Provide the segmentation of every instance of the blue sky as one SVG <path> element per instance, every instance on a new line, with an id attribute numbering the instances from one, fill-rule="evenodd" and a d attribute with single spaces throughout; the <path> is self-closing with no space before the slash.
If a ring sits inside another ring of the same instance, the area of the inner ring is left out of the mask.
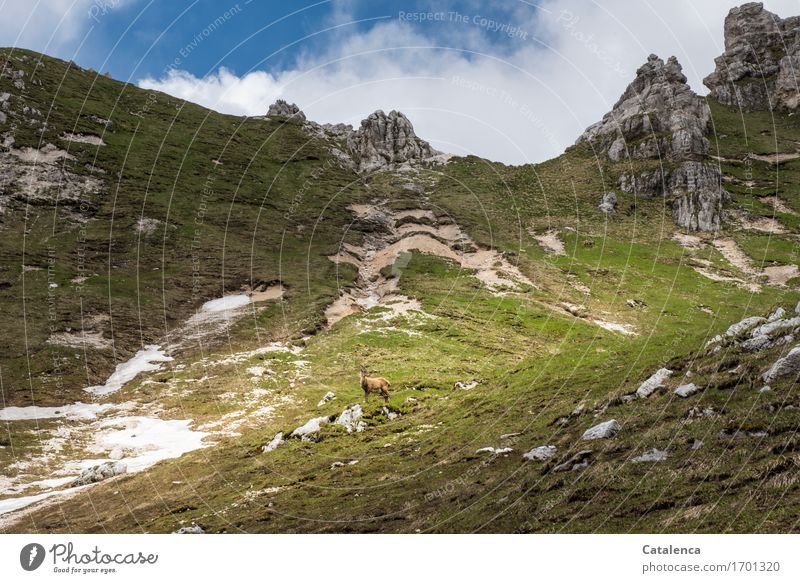
<path id="1" fill-rule="evenodd" d="M 585 128 L 609 110 L 650 53 L 678 57 L 694 91 L 705 94 L 701 79 L 714 69 L 713 59 L 723 51 L 723 19 L 735 0 L 598 0 L 398 1 L 336 0 L 332 2 L 238 0 L 0 0 L 0 45 L 30 48 L 64 58 L 147 88 L 157 89 L 226 113 L 261 115 L 277 97 L 298 103 L 311 120 L 357 124 L 375 109 L 399 109 L 411 118 L 417 133 L 445 152 L 479 155 L 508 163 L 539 161 L 560 154 Z M 798 0 L 765 0 L 765 6 L 783 17 L 800 13 Z"/>

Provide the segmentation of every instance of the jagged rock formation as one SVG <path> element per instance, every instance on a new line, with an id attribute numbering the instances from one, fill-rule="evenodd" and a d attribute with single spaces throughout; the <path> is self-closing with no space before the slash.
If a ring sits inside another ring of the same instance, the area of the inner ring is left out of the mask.
<path id="1" fill-rule="evenodd" d="M 709 144 L 706 135 L 710 114 L 707 104 L 688 87 L 680 65 L 675 57 L 671 57 L 666 63 L 655 55 L 650 55 L 647 62 L 637 70 L 636 78 L 628 87 L 609 113 L 599 122 L 589 127 L 577 142 L 591 142 L 595 149 L 606 153 L 611 160 L 619 161 L 625 158 L 640 159 L 657 159 L 677 161 L 702 158 L 708 151 Z"/>
<path id="2" fill-rule="evenodd" d="M 397 167 L 407 164 L 411 164 L 434 158 L 439 153 L 431 147 L 429 143 L 416 136 L 412 124 L 404 114 L 392 110 L 388 115 L 379 109 L 361 122 L 360 128 L 348 136 L 347 147 L 356 164 L 358 171 L 364 172 Z"/>
<path id="3" fill-rule="evenodd" d="M 290 104 L 286 101 L 282 99 L 279 99 L 270 106 L 267 113 L 267 117 L 275 117 L 286 118 L 295 117 L 305 121 L 305 115 L 296 104 L 292 103 Z"/>
<path id="4" fill-rule="evenodd" d="M 741 108 L 748 111 L 773 109 L 792 110 L 800 106 L 800 92 L 798 88 L 798 74 L 800 70 L 800 17 L 781 18 L 763 8 L 763 3 L 750 3 L 731 9 L 724 22 L 725 52 L 715 60 L 716 70 L 703 81 L 711 91 L 710 95 L 723 104 Z"/>
<path id="5" fill-rule="evenodd" d="M 597 154 L 605 155 L 613 162 L 628 160 L 656 160 L 661 163 L 657 169 L 621 174 L 619 181 L 620 190 L 642 196 L 674 196 L 673 217 L 678 226 L 691 230 L 714 231 L 721 227 L 722 207 L 726 194 L 721 185 L 721 175 L 717 165 L 705 162 L 709 149 L 709 142 L 706 136 L 709 130 L 710 110 L 705 101 L 691 90 L 676 58 L 671 56 L 666 63 L 655 55 L 650 55 L 646 63 L 637 70 L 637 75 L 610 112 L 599 122 L 589 127 L 579 139 L 577 143 L 590 143 Z"/>

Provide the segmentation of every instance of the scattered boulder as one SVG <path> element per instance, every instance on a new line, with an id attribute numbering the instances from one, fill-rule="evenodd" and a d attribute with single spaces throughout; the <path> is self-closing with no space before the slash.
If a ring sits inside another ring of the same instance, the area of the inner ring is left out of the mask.
<path id="1" fill-rule="evenodd" d="M 294 117 L 303 121 L 305 121 L 306 118 L 304 114 L 296 104 L 292 103 L 291 104 L 282 99 L 279 99 L 270 106 L 267 113 L 267 117 L 274 118 L 290 118 Z"/>
<path id="2" fill-rule="evenodd" d="M 665 368 L 661 368 L 655 373 L 640 385 L 635 394 L 640 398 L 648 398 L 652 393 L 661 388 L 663 388 L 665 381 L 670 378 L 674 371 Z"/>
<path id="3" fill-rule="evenodd" d="M 331 392 L 333 391 L 328 391 L 322 398 L 319 402 L 317 406 L 318 407 L 324 406 L 324 405 L 333 400 L 336 398 L 335 393 Z"/>
<path id="4" fill-rule="evenodd" d="M 361 420 L 363 413 L 362 407 L 358 404 L 354 404 L 344 409 L 340 416 L 336 419 L 335 424 L 345 427 L 348 433 L 357 432 L 362 432 L 367 426 L 365 422 Z"/>
<path id="5" fill-rule="evenodd" d="M 110 461 L 85 470 L 81 474 L 72 484 L 72 486 L 81 486 L 99 482 L 128 472 L 126 464 L 116 461 Z"/>
<path id="6" fill-rule="evenodd" d="M 282 432 L 278 432 L 271 441 L 262 448 L 263 453 L 268 453 L 274 450 L 284 441 L 283 437 L 284 437 Z"/>
<path id="7" fill-rule="evenodd" d="M 321 426 L 330 422 L 330 417 L 319 417 L 315 418 L 312 418 L 303 425 L 293 430 L 288 436 L 294 438 L 299 438 L 303 441 L 307 441 L 309 435 L 320 430 Z"/>
<path id="8" fill-rule="evenodd" d="M 417 137 L 411 123 L 405 115 L 396 111 L 391 111 L 388 115 L 379 109 L 361 122 L 361 127 L 347 137 L 347 147 L 356 164 L 358 172 L 367 172 L 385 169 L 394 169 L 402 165 L 409 165 L 431 159 L 440 154 L 431 147 L 429 143 Z"/>
<path id="9" fill-rule="evenodd" d="M 602 200 L 598 207 L 601 212 L 606 213 L 610 213 L 615 211 L 618 203 L 617 197 L 614 192 L 608 192 L 603 195 Z"/>
<path id="10" fill-rule="evenodd" d="M 582 440 L 589 440 L 604 439 L 613 437 L 621 430 L 621 426 L 617 421 L 612 419 L 594 426 L 586 430 L 581 437 Z"/>
<path id="11" fill-rule="evenodd" d="M 470 381 L 456 381 L 454 384 L 454 388 L 464 390 L 470 390 L 478 386 L 479 382 L 476 380 Z"/>
<path id="12" fill-rule="evenodd" d="M 554 456 L 557 450 L 556 446 L 548 445 L 536 447 L 527 452 L 522 454 L 522 457 L 531 461 L 544 461 Z"/>
<path id="13" fill-rule="evenodd" d="M 763 380 L 768 384 L 775 380 L 783 377 L 792 375 L 796 376 L 800 374 L 800 346 L 794 346 L 786 356 L 777 360 L 769 370 L 762 375 Z"/>
<path id="14" fill-rule="evenodd" d="M 386 406 L 382 406 L 381 410 L 388 420 L 393 420 L 399 416 L 398 412 L 393 411 Z"/>
<path id="15" fill-rule="evenodd" d="M 631 460 L 632 463 L 636 463 L 657 462 L 663 461 L 667 459 L 668 455 L 666 451 L 653 448 L 643 454 L 632 459 Z"/>
<path id="16" fill-rule="evenodd" d="M 797 72 L 800 68 L 800 17 L 781 18 L 763 8 L 763 4 L 752 2 L 731 9 L 724 23 L 725 52 L 715 59 L 716 70 L 704 79 L 704 83 L 710 90 L 710 95 L 721 103 L 748 111 L 759 110 L 795 110 L 800 104 L 800 96 L 797 90 Z"/>
<path id="17" fill-rule="evenodd" d="M 685 398 L 692 396 L 700 390 L 695 383 L 690 383 L 681 385 L 675 389 L 674 393 L 679 396 Z"/>

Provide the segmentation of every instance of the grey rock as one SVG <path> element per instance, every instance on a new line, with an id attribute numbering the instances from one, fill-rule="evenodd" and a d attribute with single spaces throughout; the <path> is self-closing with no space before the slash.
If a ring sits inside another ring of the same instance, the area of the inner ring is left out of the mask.
<path id="1" fill-rule="evenodd" d="M 555 446 L 549 445 L 536 447 L 521 455 L 524 458 L 531 461 L 544 461 L 554 456 L 557 450 Z"/>
<path id="2" fill-rule="evenodd" d="M 296 104 L 292 103 L 291 104 L 282 99 L 279 99 L 270 106 L 267 113 L 267 117 L 278 118 L 291 118 L 293 117 L 305 121 L 305 115 Z"/>
<path id="3" fill-rule="evenodd" d="M 282 438 L 284 437 L 282 432 L 278 432 L 275 436 L 271 441 L 262 448 L 263 453 L 268 453 L 274 450 L 283 443 L 284 439 Z"/>
<path id="4" fill-rule="evenodd" d="M 658 389 L 663 387 L 665 382 L 674 372 L 665 368 L 661 368 L 639 386 L 635 394 L 640 398 L 647 398 Z"/>
<path id="5" fill-rule="evenodd" d="M 663 461 L 667 459 L 668 455 L 666 451 L 654 448 L 630 460 L 633 463 L 658 462 Z"/>
<path id="6" fill-rule="evenodd" d="M 335 124 L 322 124 L 321 128 L 325 134 L 336 139 L 345 140 L 354 132 L 352 125 L 340 123 Z"/>
<path id="7" fill-rule="evenodd" d="M 709 144 L 706 134 L 711 113 L 706 103 L 689 88 L 676 57 L 670 57 L 666 63 L 655 55 L 650 55 L 646 63 L 637 70 L 635 78 L 608 114 L 599 122 L 589 127 L 577 141 L 591 143 L 595 149 L 605 152 L 612 159 L 620 160 L 624 157 L 636 159 L 666 159 L 680 161 L 704 155 L 708 152 Z"/>
<path id="8" fill-rule="evenodd" d="M 359 172 L 366 172 L 387 169 L 395 169 L 404 165 L 410 165 L 432 159 L 440 153 L 433 149 L 429 143 L 417 137 L 411 123 L 405 115 L 396 111 L 391 111 L 388 115 L 379 109 L 361 122 L 361 126 L 347 138 L 347 146 Z"/>
<path id="9" fill-rule="evenodd" d="M 790 334 L 776 338 L 772 338 L 768 336 L 759 336 L 752 338 L 746 340 L 739 345 L 742 349 L 748 352 L 754 352 L 768 349 L 788 344 L 794 341 L 794 336 Z"/>
<path id="10" fill-rule="evenodd" d="M 781 330 L 800 327 L 800 316 L 788 319 L 782 319 L 770 321 L 752 330 L 750 334 L 753 338 L 761 336 L 769 336 L 775 332 Z"/>
<path id="11" fill-rule="evenodd" d="M 763 380 L 768 384 L 777 379 L 791 375 L 794 376 L 800 375 L 800 346 L 794 346 L 786 356 L 777 360 L 769 370 L 762 375 Z"/>
<path id="12" fill-rule="evenodd" d="M 333 391 L 328 391 L 322 398 L 318 403 L 318 407 L 324 406 L 324 405 L 333 400 L 336 398 L 335 393 L 331 392 Z"/>
<path id="13" fill-rule="evenodd" d="M 294 429 L 288 436 L 292 438 L 299 438 L 303 441 L 307 441 L 309 439 L 309 435 L 320 430 L 321 426 L 330 422 L 332 417 L 318 417 L 316 418 L 312 418 L 303 425 Z"/>
<path id="14" fill-rule="evenodd" d="M 711 232 L 720 230 L 722 221 L 722 207 L 723 197 L 712 191 L 701 191 L 684 194 L 673 202 L 672 212 L 674 222 L 679 226 L 690 231 L 702 231 Z"/>
<path id="15" fill-rule="evenodd" d="M 637 70 L 636 77 L 604 119 L 589 127 L 579 139 L 577 143 L 590 143 L 594 151 L 604 153 L 613 161 L 618 162 L 624 159 L 659 161 L 658 168 L 622 174 L 619 179 L 620 190 L 645 197 L 667 196 L 676 197 L 673 206 L 673 218 L 678 225 L 690 230 L 717 231 L 722 227 L 722 203 L 729 197 L 722 187 L 719 166 L 705 161 L 709 152 L 709 142 L 706 136 L 709 130 L 710 110 L 704 99 L 695 94 L 688 85 L 680 64 L 673 56 L 666 63 L 655 55 L 650 55 L 647 62 Z"/>
<path id="16" fill-rule="evenodd" d="M 344 409 L 335 422 L 335 424 L 345 427 L 348 433 L 357 432 L 362 432 L 366 427 L 366 423 L 362 421 L 363 411 L 359 404 L 354 404 Z"/>
<path id="17" fill-rule="evenodd" d="M 797 108 L 800 100 L 798 92 L 797 73 L 800 69 L 800 17 L 781 18 L 763 8 L 763 3 L 748 3 L 730 10 L 724 24 L 725 52 L 715 60 L 716 70 L 704 79 L 704 83 L 710 90 L 710 95 L 721 103 L 749 111 L 774 109 L 793 110 Z"/>
<path id="18" fill-rule="evenodd" d="M 757 316 L 748 317 L 730 326 L 725 333 L 725 337 L 732 338 L 751 329 L 758 324 L 767 321 L 764 317 Z"/>
<path id="19" fill-rule="evenodd" d="M 616 210 L 617 204 L 618 202 L 616 194 L 613 192 L 608 192 L 603 195 L 602 200 L 598 207 L 601 212 L 606 213 L 610 213 Z"/>
<path id="20" fill-rule="evenodd" d="M 787 314 L 786 310 L 782 307 L 778 307 L 777 309 L 772 312 L 769 316 L 767 320 L 769 322 L 773 322 L 777 320 L 784 319 Z"/>
<path id="21" fill-rule="evenodd" d="M 679 386 L 675 389 L 674 393 L 679 396 L 685 398 L 692 396 L 700 390 L 695 383 L 690 383 Z"/>
<path id="22" fill-rule="evenodd" d="M 81 486 L 99 482 L 115 476 L 123 474 L 127 472 L 127 468 L 126 464 L 116 461 L 102 463 L 101 464 L 85 470 L 81 474 L 72 484 L 72 486 Z"/>
<path id="23" fill-rule="evenodd" d="M 612 419 L 594 426 L 586 430 L 583 434 L 581 440 L 592 440 L 610 438 L 616 435 L 621 430 L 621 426 L 617 421 Z"/>

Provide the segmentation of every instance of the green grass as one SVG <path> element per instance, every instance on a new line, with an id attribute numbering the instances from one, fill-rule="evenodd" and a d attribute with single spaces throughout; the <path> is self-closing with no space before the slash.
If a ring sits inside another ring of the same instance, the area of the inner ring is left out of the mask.
<path id="1" fill-rule="evenodd" d="M 78 131 L 91 132 L 85 111 L 115 120 L 105 148 L 88 148 L 71 167 L 92 159 L 120 182 L 111 181 L 81 242 L 77 230 L 43 211 L 27 237 L 26 264 L 46 257 L 47 246 L 57 240 L 58 328 L 79 326 L 79 314 L 111 313 L 117 353 L 89 354 L 89 362 L 48 345 L 46 271 L 26 272 L 25 322 L 20 301 L 21 278 L 3 274 L 10 287 L 0 290 L 0 318 L 10 332 L 2 372 L 5 403 L 64 403 L 90 381 L 102 380 L 119 360 L 178 325 L 203 302 L 251 281 L 284 281 L 286 297 L 239 321 L 219 343 L 183 353 L 165 370 L 132 383 L 111 399 L 158 407 L 162 417 L 212 423 L 243 408 L 278 402 L 272 414 L 248 419 L 232 434 L 215 437 L 216 445 L 93 488 L 91 493 L 33 513 L 12 528 L 24 531 L 170 532 L 194 521 L 210 532 L 739 532 L 796 531 L 799 506 L 795 433 L 799 422 L 796 388 L 789 383 L 760 394 L 759 373 L 779 354 L 706 353 L 704 342 L 743 317 L 798 303 L 797 289 L 765 287 L 757 295 L 731 283 L 710 281 L 691 268 L 700 258 L 726 270 L 725 260 L 710 246 L 694 255 L 670 239 L 675 231 L 668 202 L 619 194 L 619 212 L 607 217 L 596 208 L 604 191 L 613 190 L 622 165 L 600 165 L 585 146 L 571 148 L 561 157 L 541 164 L 511 167 L 468 156 L 406 176 L 386 172 L 362 178 L 331 164 L 325 144 L 309 140 L 298 125 L 220 115 L 167 97 L 73 70 L 66 74 L 62 62 L 44 58 L 43 84 L 64 80 L 48 141 L 78 120 Z M 414 252 L 399 270 L 399 292 L 420 301 L 426 316 L 399 315 L 377 308 L 324 328 L 324 307 L 357 278 L 354 269 L 329 262 L 340 241 L 359 242 L 347 205 L 377 199 L 396 209 L 427 207 L 454 220 L 480 245 L 497 249 L 533 281 L 535 287 L 499 296 L 489 293 L 470 272 L 441 259 Z M 739 113 L 711 104 L 721 157 L 737 160 L 747 152 L 770 153 L 770 140 L 787 149 L 800 132 L 793 118 Z M 776 193 L 794 208 L 800 208 L 794 164 L 781 166 L 776 189 L 774 167 L 729 162 L 722 169 L 734 179 L 756 179 L 758 191 L 732 186 L 733 203 L 758 216 L 768 216 L 758 197 Z M 328 424 L 310 442 L 291 439 L 268 455 L 260 450 L 278 431 L 287 433 L 315 416 L 336 415 L 356 401 L 364 407 L 367 431 L 352 434 Z M 755 262 L 795 263 L 795 218 L 781 215 L 790 235 L 727 232 Z M 686 401 L 668 391 L 623 405 L 622 398 L 662 365 L 676 370 L 670 389 L 690 371 L 706 391 Z M 360 366 L 391 380 L 390 419 L 377 397 L 364 404 L 357 376 Z M 261 346 L 276 338 L 302 343 L 303 354 L 266 353 L 237 362 L 216 362 L 231 353 Z M 580 442 L 586 428 L 614 417 L 624 429 L 613 441 Z M 70 287 L 81 243 L 89 248 L 90 276 L 79 295 Z M 530 235 L 558 228 L 568 255 L 548 255 Z M 585 447 L 594 451 L 588 469 L 553 473 L 552 467 Z M 7 440 L 31 452 L 40 442 L 29 426 L 10 427 Z M 519 454 L 545 443 L 558 447 L 557 457 L 546 463 L 525 462 Z M 167 222 L 155 234 L 140 239 L 131 227 L 141 214 Z M 666 462 L 632 465 L 630 459 L 654 447 L 669 451 Z M 631 325 L 639 334 L 629 337 L 592 324 L 592 318 Z M 0 240 L 11 266 L 22 262 L 16 239 Z M 199 274 L 189 265 L 201 207 Z M 730 439 L 724 431 L 768 430 L 766 438 Z M 424 201 L 399 188 L 410 180 L 427 185 Z M 514 447 L 508 457 L 475 453 L 486 445 Z M 576 318 L 562 309 L 561 302 L 584 305 L 589 318 Z M 688 417 L 694 407 L 712 407 L 720 415 L 700 420 Z M 56 393 L 52 356 L 66 357 Z M 273 372 L 255 380 L 246 370 L 256 365 Z M 22 222 L 5 220 L 12 234 L 22 234 Z M 479 381 L 471 391 L 453 387 L 457 381 Z M 316 404 L 328 390 L 338 397 L 320 408 Z M 210 197 L 199 196 L 210 177 L 214 186 Z M 39 109 L 53 97 L 40 89 Z M 147 107 L 143 120 L 129 114 Z M 778 127 L 778 139 L 763 132 Z"/>

